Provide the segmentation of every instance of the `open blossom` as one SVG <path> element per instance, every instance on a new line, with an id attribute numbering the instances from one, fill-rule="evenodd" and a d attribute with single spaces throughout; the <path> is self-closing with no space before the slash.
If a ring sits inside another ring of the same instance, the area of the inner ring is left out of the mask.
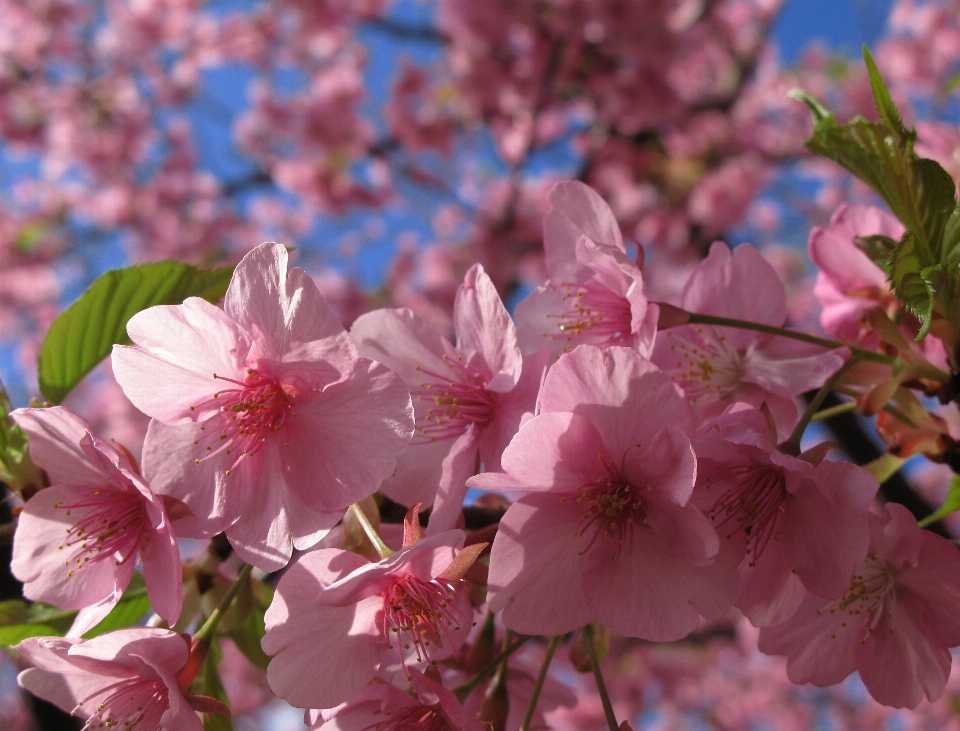
<path id="1" fill-rule="evenodd" d="M 768 654 L 787 655 L 787 674 L 794 683 L 812 683 L 819 686 L 837 684 L 856 669 L 873 698 L 887 706 L 915 708 L 925 696 L 930 702 L 940 697 L 950 673 L 951 655 L 947 649 L 960 645 L 960 551 L 943 538 L 919 528 L 910 512 L 899 504 L 887 503 L 885 517 L 871 515 L 871 534 L 869 554 L 853 575 L 845 594 L 833 601 L 808 594 L 796 614 L 787 622 L 760 630 L 759 649 Z"/>
<path id="2" fill-rule="evenodd" d="M 641 271 L 627 255 L 618 224 L 606 202 L 592 189 L 576 180 L 554 184 L 547 196 L 552 206 L 543 224 L 548 281 L 517 306 L 518 334 L 523 352 L 534 352 L 547 345 L 554 354 L 566 352 L 580 344 L 629 346 L 648 356 L 653 344 L 659 311 L 657 306 L 647 302 Z"/>
<path id="3" fill-rule="evenodd" d="M 419 540 L 419 522 L 411 529 L 409 519 L 403 549 L 375 563 L 354 553 L 337 549 L 320 549 L 302 556 L 282 577 L 265 618 L 266 634 L 261 643 L 264 652 L 274 656 L 268 668 L 268 681 L 273 692 L 293 705 L 306 708 L 330 708 L 346 701 L 373 679 L 382 665 L 401 662 L 410 674 L 408 665 L 450 657 L 463 643 L 472 623 L 472 611 L 467 598 L 456 586 L 486 543 L 462 549 L 465 534 L 457 529 Z"/>
<path id="4" fill-rule="evenodd" d="M 188 298 L 183 305 L 152 307 L 132 317 L 127 330 L 135 345 L 114 348 L 113 370 L 127 397 L 152 418 L 144 448 L 144 471 L 157 491 L 181 499 L 194 514 L 177 524 L 181 534 L 202 537 L 223 531 L 242 559 L 265 570 L 277 570 L 287 563 L 294 547 L 308 548 L 340 519 L 349 505 L 373 493 L 394 468 L 413 431 L 409 393 L 400 378 L 379 363 L 359 357 L 346 332 L 325 305 L 313 280 L 299 268 L 287 269 L 287 253 L 281 245 L 263 244 L 244 257 L 234 272 L 222 310 L 199 298 Z"/>
<path id="5" fill-rule="evenodd" d="M 84 730 L 111 728 L 155 731 L 201 731 L 203 726 L 196 712 L 230 713 L 219 701 L 184 691 L 192 680 L 186 667 L 190 648 L 184 636 L 165 629 L 137 627 L 107 633 L 89 640 L 67 639 L 55 637 L 35 637 L 24 640 L 14 648 L 33 667 L 19 673 L 18 684 L 30 692 L 86 720 Z"/>
<path id="6" fill-rule="evenodd" d="M 411 390 L 416 418 L 416 433 L 409 449 L 399 458 L 396 474 L 382 485 L 381 492 L 404 505 L 435 506 L 430 521 L 430 532 L 453 528 L 462 506 L 466 479 L 480 471 L 480 463 L 488 470 L 499 470 L 501 454 L 518 428 L 523 414 L 533 410 L 548 351 L 523 358 L 517 344 L 516 328 L 488 276 L 478 263 L 469 270 L 457 294 L 454 310 L 455 346 L 408 309 L 381 309 L 359 317 L 350 332 L 361 354 L 379 360 L 399 374 Z"/>
<path id="7" fill-rule="evenodd" d="M 897 304 L 887 281 L 887 275 L 855 243 L 855 237 L 882 235 L 899 242 L 905 228 L 892 214 L 876 207 L 843 204 L 832 214 L 829 226 L 812 228 L 808 242 L 809 257 L 818 270 L 814 293 L 823 307 L 820 318 L 821 326 L 830 335 L 850 341 L 869 339 L 870 333 L 863 330 L 859 317 L 864 310 L 879 306 L 887 310 Z"/>
<path id="8" fill-rule="evenodd" d="M 411 693 L 406 693 L 393 686 L 374 681 L 361 690 L 348 701 L 333 708 L 308 710 L 305 719 L 312 729 L 328 731 L 354 731 L 360 729 L 376 729 L 380 731 L 407 731 L 412 728 L 421 731 L 484 731 L 486 727 L 466 712 L 452 692 L 431 680 L 415 669 L 410 668 Z"/>
<path id="9" fill-rule="evenodd" d="M 12 416 L 29 437 L 30 453 L 35 463 L 46 471 L 52 485 L 36 493 L 23 508 L 14 539 L 12 573 L 24 583 L 24 597 L 68 609 L 81 609 L 69 633 L 77 637 L 96 625 L 117 604 L 130 581 L 139 557 L 142 561 L 148 596 L 155 611 L 170 624 L 177 622 L 182 606 L 181 564 L 174 532 L 163 500 L 152 492 L 129 453 L 108 444 L 92 433 L 86 421 L 60 406 L 43 409 L 17 409 Z"/>
<path id="10" fill-rule="evenodd" d="M 795 397 L 806 391 L 817 388 L 842 365 L 842 356 L 821 347 L 774 335 L 743 329 L 690 323 L 660 331 L 652 358 L 684 391 L 700 423 L 719 414 L 732 402 L 746 402 L 758 407 L 765 401 L 781 431 L 789 430 L 796 419 Z M 688 312 L 744 320 L 777 327 L 784 326 L 787 314 L 787 300 L 785 288 L 774 270 L 751 245 L 743 245 L 731 250 L 720 241 L 711 246 L 708 257 L 697 266 L 685 285 L 679 305 Z"/>
<path id="11" fill-rule="evenodd" d="M 708 519 L 690 501 L 696 473 L 696 460 L 686 433 L 690 420 L 688 405 L 669 378 L 631 348 L 582 346 L 559 359 L 547 374 L 540 396 L 540 413 L 524 425 L 504 452 L 502 473 L 487 473 L 471 478 L 469 485 L 483 489 L 524 492 L 503 516 L 491 553 L 488 597 L 491 611 L 501 611 L 505 626 L 525 634 L 560 635 L 597 620 L 621 635 L 660 641 L 679 639 L 697 627 L 701 614 L 715 619 L 729 609 L 737 590 L 736 562 L 730 551 L 724 549 Z"/>
<path id="12" fill-rule="evenodd" d="M 740 562 L 740 588 L 735 604 L 756 626 L 782 622 L 795 612 L 806 589 L 834 599 L 845 591 L 851 574 L 867 552 L 869 506 L 879 487 L 874 476 L 850 462 L 822 460 L 822 454 L 791 456 L 776 450 L 776 439 L 760 410 L 738 403 L 702 429 L 693 442 L 698 458 L 697 484 L 692 501 L 709 516 L 722 539 L 731 543 Z"/>

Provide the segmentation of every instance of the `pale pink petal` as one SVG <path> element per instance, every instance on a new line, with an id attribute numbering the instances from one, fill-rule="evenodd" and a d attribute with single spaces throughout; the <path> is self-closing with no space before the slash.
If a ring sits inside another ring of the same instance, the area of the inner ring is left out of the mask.
<path id="1" fill-rule="evenodd" d="M 874 207 L 843 204 L 833 213 L 829 227 L 816 227 L 811 230 L 808 243 L 808 251 L 811 260 L 824 277 L 841 292 L 850 293 L 856 290 L 874 290 L 882 293 L 887 287 L 887 276 L 867 255 L 856 246 L 854 238 L 858 236 L 883 235 L 898 241 L 903 233 L 903 226 L 892 214 Z"/>
<path id="2" fill-rule="evenodd" d="M 139 410 L 167 424 L 181 424 L 211 416 L 220 406 L 210 402 L 212 394 L 223 386 L 214 379 L 214 374 L 242 380 L 245 370 L 248 345 L 236 323 L 217 307 L 199 298 L 187 298 L 182 305 L 156 306 L 137 313 L 128 322 L 127 331 L 135 346 L 114 346 L 112 361 L 113 372 L 124 393 Z"/>
<path id="3" fill-rule="evenodd" d="M 171 626 L 177 623 L 182 609 L 183 577 L 181 562 L 176 537 L 167 525 L 166 529 L 147 535 L 140 548 L 144 576 L 151 605 L 155 612 Z"/>
<path id="4" fill-rule="evenodd" d="M 708 257 L 697 266 L 685 285 L 680 304 L 685 309 L 691 312 L 752 321 L 781 327 L 786 319 L 786 292 L 784 286 L 772 266 L 750 245 L 737 246 L 732 252 L 723 242 L 715 242 L 711 247 Z"/>
<path id="5" fill-rule="evenodd" d="M 581 346 L 576 350 L 561 357 L 548 373 L 540 397 L 540 412 L 565 411 L 577 413 L 589 419 L 601 434 L 609 455 L 618 461 L 638 442 L 649 442 L 663 427 L 674 426 L 689 429 L 689 406 L 675 384 L 660 369 L 631 349 L 616 347 L 602 349 L 591 346 Z"/>
<path id="6" fill-rule="evenodd" d="M 338 319 L 328 308 L 315 283 L 302 269 L 293 268 L 288 271 L 288 253 L 280 244 L 264 243 L 249 252 L 235 268 L 224 302 L 224 313 L 244 328 L 251 337 L 251 356 L 256 363 L 268 363 L 274 366 L 278 363 L 294 364 L 308 362 L 312 371 L 328 371 L 327 382 L 339 379 L 336 374 L 345 374 L 352 366 L 357 356 L 356 350 Z"/>
<path id="7" fill-rule="evenodd" d="M 89 441 L 89 424 L 71 411 L 61 406 L 47 408 L 24 408 L 13 411 L 11 416 L 28 436 L 30 456 L 35 463 L 46 471 L 52 483 L 98 484 L 104 481 L 105 475 L 81 446 L 81 442 Z"/>
<path id="8" fill-rule="evenodd" d="M 571 496 L 564 504 L 557 494 L 534 494 L 522 498 L 512 505 L 502 519 L 492 548 L 488 592 L 488 599 L 491 611 L 501 611 L 504 624 L 517 632 L 552 636 L 566 633 L 583 626 L 594 618 L 588 609 L 582 586 L 581 572 L 570 568 L 577 566 L 580 558 L 577 551 L 578 545 L 574 538 L 582 511 Z"/>
<path id="9" fill-rule="evenodd" d="M 681 428 L 669 426 L 656 434 L 647 444 L 639 443 L 625 454 L 623 463 L 624 473 L 634 485 L 643 486 L 655 499 L 672 503 L 679 506 L 687 503 L 692 494 L 697 472 L 696 458 L 688 436 Z"/>
<path id="10" fill-rule="evenodd" d="M 625 251 L 619 226 L 608 204 L 593 189 L 578 181 L 563 181 L 555 184 L 548 193 L 547 198 L 553 208 L 570 222 L 574 228 L 594 241 Z M 548 234 L 545 238 L 545 247 L 549 239 Z M 550 243 L 562 244 L 566 242 L 560 241 Z"/>
<path id="11" fill-rule="evenodd" d="M 413 415 L 409 392 L 401 378 L 380 363 L 360 358 L 344 381 L 331 385 L 296 407 L 296 429 L 290 429 L 288 445 L 276 445 L 282 456 L 286 485 L 304 503 L 319 511 L 328 512 L 343 509 L 375 492 L 382 481 L 396 469 L 396 455 L 404 449 L 413 434 Z"/>
<path id="12" fill-rule="evenodd" d="M 442 464 L 442 474 L 426 534 L 433 535 L 455 528 L 462 513 L 462 508 L 467 492 L 466 480 L 479 472 L 479 457 L 478 446 L 480 430 L 476 428 L 471 428 L 456 440 Z"/>
<path id="13" fill-rule="evenodd" d="M 494 286 L 480 264 L 476 264 L 467 272 L 464 282 L 458 291 L 454 308 L 454 325 L 457 336 L 456 348 L 471 364 L 487 377 L 487 388 L 492 391 L 507 392 L 514 388 L 521 374 L 522 360 L 515 327 Z"/>
<path id="14" fill-rule="evenodd" d="M 591 483 L 607 472 L 602 457 L 606 457 L 606 448 L 598 431 L 588 419 L 572 413 L 546 413 L 527 422 L 504 452 L 501 464 L 504 473 L 485 473 L 468 480 L 468 486 L 482 489 L 499 490 L 551 491 L 559 493 L 575 493 L 578 488 Z"/>

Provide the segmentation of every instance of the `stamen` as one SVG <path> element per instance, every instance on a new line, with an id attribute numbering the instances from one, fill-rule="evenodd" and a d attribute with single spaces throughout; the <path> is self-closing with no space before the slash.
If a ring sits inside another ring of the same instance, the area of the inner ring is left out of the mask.
<path id="1" fill-rule="evenodd" d="M 426 583 L 411 574 L 393 583 L 383 594 L 384 601 L 385 633 L 389 646 L 393 647 L 394 641 L 400 652 L 401 662 L 404 662 L 404 651 L 414 647 L 417 661 L 430 660 L 428 648 L 431 644 L 436 648 L 446 644 L 451 648 L 456 644 L 452 633 L 460 630 L 464 622 L 471 623 L 471 618 L 456 604 L 456 590 L 453 585 L 435 580 Z"/>
<path id="2" fill-rule="evenodd" d="M 592 529 L 592 534 L 586 546 L 578 552 L 581 556 L 590 549 L 601 535 L 605 538 L 616 538 L 618 543 L 615 557 L 617 561 L 625 542 L 627 542 L 627 554 L 632 553 L 633 531 L 634 524 L 647 525 L 646 507 L 639 490 L 627 480 L 609 457 L 601 454 L 597 456 L 605 467 L 607 474 L 588 484 L 578 488 L 577 503 L 585 508 L 574 534 L 578 539 Z"/>
<path id="3" fill-rule="evenodd" d="M 287 418 L 295 416 L 290 398 L 295 390 L 248 367 L 244 381 L 213 374 L 214 380 L 223 381 L 234 386 L 214 393 L 212 398 L 190 407 L 192 411 L 207 410 L 212 406 L 218 408 L 216 412 L 204 420 L 200 426 L 201 436 L 194 442 L 201 450 L 204 456 L 193 459 L 197 465 L 222 453 L 228 456 L 238 453 L 226 471 L 227 476 L 244 457 L 255 454 L 271 433 L 279 431 L 286 426 Z"/>
<path id="4" fill-rule="evenodd" d="M 69 558 L 63 562 L 69 578 L 89 564 L 110 559 L 118 566 L 135 557 L 147 520 L 145 508 L 142 500 L 125 490 L 106 487 L 84 489 L 77 492 L 77 498 L 68 504 L 61 500 L 54 504 L 54 508 L 64 510 L 66 516 L 72 517 L 75 510 L 80 516 L 66 531 L 65 538 L 56 546 L 60 550 L 69 549 Z"/>
<path id="5" fill-rule="evenodd" d="M 734 397 L 740 387 L 745 368 L 745 354 L 735 350 L 727 343 L 726 337 L 715 328 L 708 326 L 691 326 L 666 330 L 657 336 L 665 337 L 673 360 L 664 370 L 682 388 L 692 404 L 701 401 L 707 402 Z"/>
<path id="6" fill-rule="evenodd" d="M 547 286 L 563 293 L 562 300 L 565 309 L 560 315 L 547 315 L 548 319 L 556 320 L 556 332 L 543 334 L 551 339 L 567 341 L 563 351 L 569 351 L 574 345 L 574 340 L 581 342 L 612 344 L 629 338 L 632 330 L 632 315 L 629 301 L 604 286 L 591 282 L 583 284 L 559 282 Z"/>
<path id="7" fill-rule="evenodd" d="M 473 425 L 481 428 L 492 420 L 499 397 L 498 393 L 486 390 L 486 380 L 477 369 L 465 362 L 461 356 L 454 358 L 444 356 L 443 361 L 451 371 L 445 375 L 436 373 L 417 367 L 417 371 L 430 379 L 420 384 L 411 394 L 415 402 L 433 402 L 433 406 L 417 420 L 415 439 L 425 442 L 458 437 Z"/>

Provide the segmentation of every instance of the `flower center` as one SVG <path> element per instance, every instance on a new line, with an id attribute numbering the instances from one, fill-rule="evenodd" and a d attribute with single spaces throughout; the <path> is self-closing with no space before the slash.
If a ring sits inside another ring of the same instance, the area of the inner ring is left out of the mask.
<path id="1" fill-rule="evenodd" d="M 296 416 L 290 398 L 296 394 L 296 389 L 251 369 L 247 369 L 245 381 L 240 381 L 213 374 L 213 378 L 231 385 L 213 394 L 211 399 L 191 407 L 191 411 L 207 408 L 213 405 L 220 407 L 214 414 L 203 421 L 200 427 L 202 434 L 194 443 L 205 448 L 206 454 L 194 460 L 197 465 L 224 451 L 225 455 L 238 454 L 230 467 L 235 467 L 243 457 L 254 454 L 272 433 L 280 431 L 287 423 L 288 419 Z"/>
<path id="2" fill-rule="evenodd" d="M 598 537 L 615 538 L 618 542 L 615 560 L 619 558 L 624 543 L 629 539 L 627 552 L 632 553 L 632 529 L 635 524 L 647 524 L 647 516 L 645 504 L 637 489 L 629 483 L 608 457 L 599 455 L 608 473 L 589 484 L 578 488 L 577 504 L 583 506 L 584 510 L 574 534 L 578 538 L 590 533 L 588 545 L 578 552 L 581 556 L 591 548 Z"/>
<path id="3" fill-rule="evenodd" d="M 451 731 L 451 727 L 437 710 L 427 706 L 415 705 L 403 708 L 391 714 L 387 720 L 365 727 L 362 731 Z"/>
<path id="4" fill-rule="evenodd" d="M 846 612 L 857 623 L 865 621 L 865 631 L 861 641 L 862 645 L 884 618 L 891 618 L 893 605 L 896 599 L 894 567 L 886 561 L 873 555 L 869 555 L 866 561 L 856 570 L 847 593 L 838 600 L 817 611 L 818 615 L 824 613 Z M 849 620 L 845 620 L 840 625 L 845 628 Z M 893 628 L 889 627 L 888 632 L 893 633 Z M 837 638 L 834 633 L 830 639 Z"/>
<path id="5" fill-rule="evenodd" d="M 390 648 L 395 647 L 390 641 L 389 633 L 397 634 L 397 643 L 403 660 L 403 650 L 415 649 L 417 661 L 429 660 L 428 646 L 440 647 L 446 641 L 452 649 L 456 643 L 451 633 L 460 630 L 462 622 L 472 621 L 456 604 L 456 591 L 453 586 L 437 581 L 424 582 L 412 575 L 408 575 L 393 583 L 383 594 L 384 601 L 385 633 Z"/>
<path id="6" fill-rule="evenodd" d="M 549 284 L 551 288 L 562 292 L 563 312 L 558 315 L 546 315 L 550 319 L 556 319 L 556 332 L 546 334 L 551 338 L 566 341 L 565 352 L 571 349 L 576 338 L 582 342 L 607 343 L 628 338 L 632 330 L 632 317 L 630 301 L 603 286 L 592 282 L 581 284 L 560 282 Z"/>
<path id="7" fill-rule="evenodd" d="M 118 566 L 134 557 L 147 519 L 143 501 L 125 490 L 101 487 L 81 490 L 72 502 L 57 501 L 53 507 L 64 511 L 69 518 L 76 511 L 80 516 L 73 525 L 66 529 L 66 536 L 58 545 L 58 550 L 69 550 L 69 558 L 64 561 L 68 579 L 88 564 L 112 558 Z"/>
<path id="8" fill-rule="evenodd" d="M 136 728 L 146 731 L 159 731 L 162 717 L 169 705 L 168 691 L 163 681 L 136 677 L 121 680 L 114 684 L 97 690 L 94 694 L 77 703 L 74 713 L 90 712 L 82 731 L 117 727 L 127 731 Z M 99 704 L 92 710 L 83 707 L 99 696 Z"/>
<path id="9" fill-rule="evenodd" d="M 746 539 L 746 552 L 753 555 L 750 565 L 754 566 L 758 558 L 770 540 L 779 540 L 779 525 L 786 512 L 786 503 L 788 495 L 784 471 L 776 466 L 748 464 L 735 466 L 713 475 L 704 482 L 707 491 L 719 486 L 726 489 L 707 514 L 718 529 L 726 526 L 728 540 L 741 531 Z"/>
<path id="10" fill-rule="evenodd" d="M 726 342 L 726 336 L 720 334 L 714 327 L 684 327 L 670 329 L 657 334 L 668 339 L 670 353 L 674 361 L 663 369 L 682 388 L 692 403 L 702 400 L 707 402 L 732 398 L 740 388 L 745 369 L 745 354 L 730 348 Z"/>
<path id="11" fill-rule="evenodd" d="M 486 389 L 486 380 L 476 368 L 464 362 L 462 355 L 452 359 L 445 354 L 442 359 L 451 371 L 445 375 L 427 371 L 418 366 L 416 371 L 433 380 L 421 383 L 410 395 L 419 402 L 434 404 L 416 422 L 416 437 L 421 441 L 432 441 L 458 437 L 473 425 L 481 428 L 487 425 L 493 418 L 499 395 Z"/>

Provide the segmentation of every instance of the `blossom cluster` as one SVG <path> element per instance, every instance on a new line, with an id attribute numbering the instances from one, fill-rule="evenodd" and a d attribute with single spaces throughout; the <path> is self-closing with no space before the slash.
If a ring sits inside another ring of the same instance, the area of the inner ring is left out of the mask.
<path id="1" fill-rule="evenodd" d="M 604 633 L 653 642 L 674 642 L 732 613 L 759 629 L 759 650 L 786 657 L 791 681 L 831 686 L 857 670 L 871 695 L 885 705 L 911 708 L 940 696 L 950 675 L 950 648 L 960 645 L 960 553 L 947 539 L 921 529 L 906 507 L 876 502 L 879 483 L 872 471 L 829 455 L 834 444 L 801 442 L 820 395 L 800 413 L 800 394 L 844 388 L 865 413 L 883 411 L 877 427 L 899 454 L 946 449 L 948 434 L 910 391 L 937 380 L 946 368 L 946 325 L 915 344 L 918 322 L 900 312 L 880 270 L 855 244 L 869 235 L 899 236 L 897 221 L 878 209 L 847 206 L 809 237 L 824 330 L 842 340 L 828 340 L 785 328 L 788 295 L 774 268 L 750 245 L 713 244 L 672 303 L 649 300 L 641 257 L 630 258 L 614 213 L 598 193 L 578 181 L 553 185 L 543 231 L 547 279 L 510 316 L 483 265 L 471 266 L 455 295 L 452 341 L 407 308 L 366 312 L 345 331 L 306 272 L 290 266 L 284 246 L 262 243 L 236 266 L 222 308 L 199 298 L 142 310 L 126 326 L 132 345 L 114 346 L 112 368 L 125 395 L 150 419 L 141 465 L 126 448 L 102 441 L 84 420 L 63 407 L 17 409 L 12 414 L 48 484 L 25 502 L 15 537 L 13 569 L 29 599 L 79 611 L 65 637 L 29 637 L 14 648 L 33 667 L 20 674 L 20 685 L 97 725 L 199 729 L 197 713 L 224 713 L 221 701 L 191 689 L 217 626 L 253 566 L 265 575 L 283 570 L 263 619 L 262 651 L 270 658 L 265 677 L 273 694 L 302 709 L 312 728 L 524 729 L 576 701 L 569 687 L 546 673 L 564 637 L 579 632 L 570 660 L 598 671 L 596 637 Z M 190 639 L 198 565 L 182 565 L 176 538 L 221 539 L 246 565 L 219 606 Z M 132 627 L 84 639 L 121 599 L 139 561 L 155 617 L 148 627 Z M 540 674 L 510 656 L 531 637 L 550 638 Z M 470 527 L 463 507 L 470 488 L 498 516 L 483 527 Z M 392 505 L 404 514 L 402 525 L 385 520 Z"/>

